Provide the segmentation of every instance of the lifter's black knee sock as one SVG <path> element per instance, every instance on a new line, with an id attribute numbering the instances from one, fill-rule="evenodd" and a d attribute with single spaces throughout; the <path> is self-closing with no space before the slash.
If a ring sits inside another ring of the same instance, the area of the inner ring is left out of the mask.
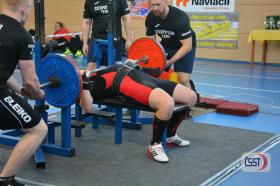
<path id="1" fill-rule="evenodd" d="M 168 124 L 169 124 L 170 120 L 162 120 L 158 118 L 156 117 L 158 116 L 155 116 L 153 124 L 153 137 L 151 143 L 152 146 L 155 143 L 160 143 L 162 142 L 162 138 L 164 131 L 164 130 Z"/>
<path id="2" fill-rule="evenodd" d="M 187 110 L 183 110 L 175 113 L 174 112 L 171 118 L 171 120 L 167 127 L 167 137 L 171 137 L 175 135 L 177 130 L 177 129 L 182 122 L 186 117 L 187 116 L 188 116 L 190 111 L 189 109 L 185 109 Z"/>

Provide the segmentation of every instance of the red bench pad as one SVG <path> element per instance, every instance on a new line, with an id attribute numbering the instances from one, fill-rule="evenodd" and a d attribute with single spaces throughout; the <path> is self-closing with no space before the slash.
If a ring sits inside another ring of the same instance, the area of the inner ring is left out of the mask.
<path id="1" fill-rule="evenodd" d="M 226 100 L 217 99 L 211 98 L 201 98 L 200 101 L 200 103 L 204 103 L 207 104 L 207 107 L 214 108 L 218 107 L 217 106 L 222 104 L 226 102 Z"/>
<path id="2" fill-rule="evenodd" d="M 259 108 L 258 105 L 252 104 L 243 103 L 239 103 L 227 101 L 221 104 L 216 107 L 216 112 L 221 113 L 237 115 L 248 116 L 254 113 L 254 112 L 258 112 Z"/>

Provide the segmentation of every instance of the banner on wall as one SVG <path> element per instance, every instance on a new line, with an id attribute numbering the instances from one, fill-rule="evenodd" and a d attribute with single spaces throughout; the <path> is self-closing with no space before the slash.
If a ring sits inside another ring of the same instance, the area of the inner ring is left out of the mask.
<path id="1" fill-rule="evenodd" d="M 145 18 L 149 11 L 149 7 L 148 0 L 134 0 L 134 1 L 130 9 L 132 19 L 133 18 Z"/>
<path id="2" fill-rule="evenodd" d="M 173 0 L 173 6 L 174 6 L 186 12 L 234 12 L 235 0 Z"/>
<path id="3" fill-rule="evenodd" d="M 197 47 L 202 48 L 211 48 L 232 49 L 236 49 L 238 46 L 238 31 L 239 13 L 188 13 L 191 22 L 191 26 L 196 34 L 197 43 Z"/>

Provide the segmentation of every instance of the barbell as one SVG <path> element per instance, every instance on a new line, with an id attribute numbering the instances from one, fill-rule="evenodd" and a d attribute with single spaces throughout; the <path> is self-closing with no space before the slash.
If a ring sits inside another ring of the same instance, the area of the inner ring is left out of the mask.
<path id="1" fill-rule="evenodd" d="M 82 77 L 79 72 L 79 70 L 74 60 L 70 57 L 60 54 L 48 54 L 43 60 L 39 68 L 38 76 L 41 86 L 39 87 L 44 88 L 45 94 L 45 98 L 48 103 L 56 107 L 66 107 L 71 105 L 76 102 L 80 95 L 80 93 L 83 88 L 83 84 Z M 133 42 L 128 52 L 128 59 L 134 60 L 136 62 L 142 67 L 148 69 L 153 69 L 158 70 L 161 72 L 164 70 L 166 62 L 165 53 L 163 47 L 156 41 L 152 39 L 146 38 L 141 38 Z"/>
<path id="2" fill-rule="evenodd" d="M 48 77 L 48 82 L 45 83 L 40 85 L 40 89 L 43 89 L 47 87 L 54 88 L 56 88 L 60 86 L 60 79 L 56 77 L 50 77 L 49 79 Z"/>
<path id="3" fill-rule="evenodd" d="M 146 56 L 147 60 L 145 61 L 139 61 L 138 63 L 143 69 L 145 71 L 151 75 L 158 78 L 166 80 L 170 80 L 171 79 L 176 82 L 177 82 L 177 76 L 175 80 L 175 74 L 171 68 L 170 68 L 166 71 L 165 72 L 166 64 L 166 56 L 167 56 L 164 49 L 160 43 L 153 39 L 149 38 L 140 38 L 133 42 L 128 51 L 128 59 L 139 59 L 144 56 Z"/>

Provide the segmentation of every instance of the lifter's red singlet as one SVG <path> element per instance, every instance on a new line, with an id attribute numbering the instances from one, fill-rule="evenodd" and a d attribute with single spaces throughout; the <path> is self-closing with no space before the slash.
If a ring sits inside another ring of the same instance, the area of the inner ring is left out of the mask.
<path id="1" fill-rule="evenodd" d="M 153 77 L 146 73 L 139 70 L 132 70 L 125 76 L 121 82 L 119 91 L 121 95 L 129 101 L 135 102 L 146 105 L 149 105 L 149 97 L 152 90 L 156 88 L 160 88 L 167 92 L 171 97 L 173 94 L 173 92 L 177 84 L 169 81 L 163 80 Z M 113 81 L 118 69 L 123 65 L 117 64 L 98 71 L 92 74 L 90 78 L 94 83 L 94 87 L 91 93 L 95 100 L 110 98 L 117 96 L 112 91 L 112 85 Z"/>

